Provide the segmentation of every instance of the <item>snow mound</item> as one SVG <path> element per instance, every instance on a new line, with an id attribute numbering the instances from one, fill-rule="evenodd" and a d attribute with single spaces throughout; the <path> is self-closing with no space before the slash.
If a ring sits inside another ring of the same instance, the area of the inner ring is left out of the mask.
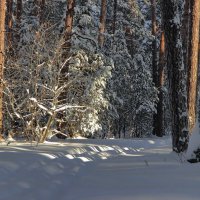
<path id="1" fill-rule="evenodd" d="M 197 122 L 192 132 L 192 136 L 191 134 L 190 139 L 187 152 L 186 154 L 186 158 L 189 159 L 195 158 L 194 150 L 195 152 L 200 146 L 200 136 L 199 123 Z"/>

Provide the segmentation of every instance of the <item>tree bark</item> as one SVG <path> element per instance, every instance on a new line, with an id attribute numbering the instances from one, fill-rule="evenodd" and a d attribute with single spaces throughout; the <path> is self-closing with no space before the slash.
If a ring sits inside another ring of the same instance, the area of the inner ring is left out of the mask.
<path id="1" fill-rule="evenodd" d="M 70 42 L 71 38 L 73 25 L 73 19 L 75 3 L 75 0 L 68 0 L 67 3 L 67 10 L 65 22 L 65 36 L 64 34 L 65 44 L 63 46 L 63 56 L 65 59 L 68 58 L 71 46 L 71 40 Z"/>
<path id="2" fill-rule="evenodd" d="M 5 20 L 6 4 L 6 0 L 1 0 L 0 3 L 0 133 L 2 136 L 3 130 L 3 74 L 4 68 L 5 50 Z"/>
<path id="3" fill-rule="evenodd" d="M 186 72 L 187 74 L 188 58 L 189 43 L 190 23 L 191 19 L 190 10 L 190 0 L 185 0 L 183 13 L 182 18 L 181 35 L 182 39 L 183 55 L 183 60 L 185 67 Z"/>
<path id="4" fill-rule="evenodd" d="M 39 12 L 40 23 L 41 25 L 44 21 L 44 13 L 45 5 L 46 1 L 44 0 L 40 0 L 40 14 Z"/>
<path id="5" fill-rule="evenodd" d="M 152 36 L 154 37 L 152 43 L 152 65 L 153 81 L 156 87 L 158 87 L 158 77 L 157 60 L 157 43 L 156 39 L 157 33 L 156 13 L 156 2 L 155 0 L 151 0 L 151 6 L 152 20 L 151 18 L 152 26 Z M 155 134 L 157 136 L 161 136 L 159 132 L 158 131 L 158 113 L 155 113 L 153 116 L 153 134 Z M 158 106 L 157 104 L 156 108 Z"/>
<path id="6" fill-rule="evenodd" d="M 18 27 L 21 22 L 22 8 L 22 0 L 17 0 L 16 14 L 16 20 L 18 25 Z"/>
<path id="7" fill-rule="evenodd" d="M 71 40 L 73 24 L 74 9 L 75 5 L 75 0 L 68 0 L 67 3 L 67 10 L 65 24 L 64 42 L 64 45 L 62 47 L 63 50 L 62 55 L 63 62 L 70 57 L 69 56 L 69 55 L 71 47 Z M 68 68 L 67 64 L 66 64 L 61 71 L 61 76 L 62 76 L 61 80 L 61 84 L 63 84 L 66 80 L 66 73 L 68 72 Z"/>
<path id="8" fill-rule="evenodd" d="M 191 133 L 196 121 L 196 110 L 197 104 L 196 106 L 197 88 L 198 68 L 198 55 L 199 49 L 198 51 L 199 37 L 199 30 L 200 10 L 200 1 L 198 0 L 191 0 L 191 30 L 189 42 L 188 62 L 188 116 L 189 132 Z"/>
<path id="9" fill-rule="evenodd" d="M 160 44 L 159 57 L 158 74 L 158 91 L 159 89 L 158 97 L 157 112 L 157 119 L 156 134 L 157 136 L 162 137 L 164 135 L 163 120 L 164 116 L 163 105 L 163 92 L 162 88 L 164 84 L 164 75 L 165 57 L 165 39 L 164 32 L 162 32 L 161 35 Z"/>
<path id="10" fill-rule="evenodd" d="M 20 31 L 21 22 L 22 8 L 22 0 L 17 0 L 16 11 L 16 26 L 17 32 L 16 36 L 18 43 L 20 40 L 20 35 L 19 31 Z"/>
<path id="11" fill-rule="evenodd" d="M 116 30 L 116 26 L 117 12 L 117 0 L 114 0 L 113 13 L 113 21 L 112 30 L 113 28 L 112 32 L 114 35 Z"/>
<path id="12" fill-rule="evenodd" d="M 104 36 L 106 24 L 106 14 L 107 10 L 106 8 L 107 4 L 107 0 L 102 0 L 101 3 L 101 13 L 100 20 L 99 35 L 98 39 L 99 45 L 101 48 L 102 48 L 104 44 Z"/>
<path id="13" fill-rule="evenodd" d="M 62 59 L 63 63 L 69 58 L 70 54 L 71 44 L 71 40 L 73 25 L 74 10 L 75 4 L 75 0 L 68 0 L 67 3 L 67 10 L 65 24 L 64 44 L 62 47 L 63 52 L 62 53 Z M 68 68 L 68 63 L 65 63 L 62 69 L 61 69 L 59 81 L 59 87 L 61 87 L 68 82 L 68 76 L 67 78 Z M 58 101 L 60 105 L 66 104 L 67 93 L 67 89 L 65 88 L 60 94 L 58 98 Z M 67 127 L 66 122 L 60 122 L 58 125 L 58 130 L 65 132 Z M 64 114 L 63 113 L 59 113 L 61 114 L 58 114 L 58 118 L 59 118 L 62 120 L 64 118 Z M 57 137 L 62 138 L 64 138 L 63 135 L 59 134 L 58 133 Z"/>
<path id="14" fill-rule="evenodd" d="M 12 47 L 13 33 L 12 35 L 13 31 L 12 29 L 13 27 L 13 22 L 12 18 L 13 12 L 13 0 L 7 0 L 7 20 L 8 32 L 7 37 L 8 45 L 9 49 L 12 49 Z"/>
<path id="15" fill-rule="evenodd" d="M 186 150 L 188 145 L 188 139 L 187 112 L 187 105 L 186 98 L 187 92 L 185 88 L 185 71 L 183 63 L 182 47 L 181 43 L 180 26 L 180 22 L 178 22 L 177 17 L 179 15 L 178 6 L 178 1 L 170 0 L 163 0 L 162 3 L 162 10 L 163 14 L 164 28 L 166 43 L 166 52 L 167 64 L 166 62 L 168 73 L 169 84 L 170 100 L 171 104 L 172 122 L 172 142 L 173 150 L 177 152 L 181 152 Z"/>

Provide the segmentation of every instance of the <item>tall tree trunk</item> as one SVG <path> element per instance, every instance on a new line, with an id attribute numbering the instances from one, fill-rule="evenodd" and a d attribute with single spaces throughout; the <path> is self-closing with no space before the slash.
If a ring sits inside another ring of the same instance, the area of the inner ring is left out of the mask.
<path id="1" fill-rule="evenodd" d="M 6 4 L 6 0 L 1 0 L 0 3 L 0 133 L 2 136 L 3 128 L 3 76 L 4 66 L 5 48 L 5 18 Z"/>
<path id="2" fill-rule="evenodd" d="M 63 48 L 62 46 L 63 50 L 62 57 L 64 62 L 68 57 L 69 59 L 69 55 L 71 47 L 71 40 L 73 24 L 74 9 L 75 5 L 75 0 L 68 0 L 67 3 L 67 10 L 65 24 L 64 43 Z M 66 77 L 66 73 L 68 72 L 68 68 L 67 64 L 62 68 L 61 72 L 61 76 L 62 76 L 61 80 L 62 84 L 67 80 Z"/>
<path id="3" fill-rule="evenodd" d="M 101 13 L 100 20 L 99 35 L 98 40 L 100 48 L 101 47 L 103 47 L 104 41 L 104 36 L 106 24 L 106 13 L 107 9 L 106 8 L 107 4 L 107 0 L 102 0 L 101 3 Z"/>
<path id="4" fill-rule="evenodd" d="M 71 40 L 70 42 L 71 38 L 73 25 L 73 19 L 75 3 L 75 0 L 68 0 L 67 3 L 67 11 L 65 23 L 65 34 L 64 36 L 65 40 L 65 44 L 63 46 L 63 56 L 65 59 L 68 58 L 71 46 Z"/>
<path id="5" fill-rule="evenodd" d="M 16 11 L 16 24 L 17 32 L 16 36 L 18 43 L 20 40 L 20 32 L 19 34 L 21 23 L 22 9 L 22 0 L 17 0 Z"/>
<path id="6" fill-rule="evenodd" d="M 7 37 L 8 45 L 9 49 L 12 49 L 12 38 L 13 40 L 12 36 L 13 37 L 12 31 L 13 33 L 12 27 L 13 29 L 13 22 L 12 18 L 13 10 L 13 0 L 7 0 L 7 20 L 8 32 Z"/>
<path id="7" fill-rule="evenodd" d="M 200 1 L 198 0 L 192 0 L 190 1 L 191 5 L 191 30 L 189 43 L 188 62 L 188 115 L 189 121 L 188 119 L 190 133 L 191 133 L 196 121 L 196 106 L 197 88 L 198 68 L 198 57 L 199 31 L 200 9 Z"/>
<path id="8" fill-rule="evenodd" d="M 181 34 L 182 38 L 183 55 L 183 60 L 185 67 L 186 72 L 187 74 L 188 58 L 189 43 L 190 23 L 191 19 L 190 10 L 190 1 L 192 0 L 185 0 L 183 13 L 182 18 Z"/>
<path id="9" fill-rule="evenodd" d="M 64 63 L 65 61 L 65 60 L 69 58 L 70 54 L 71 44 L 71 40 L 73 24 L 74 10 L 75 4 L 75 0 L 68 0 L 67 3 L 67 10 L 65 23 L 65 27 L 64 44 L 62 47 L 63 50 L 62 55 L 62 59 Z M 68 63 L 65 63 L 65 64 L 61 70 L 61 72 L 59 82 L 59 86 L 61 87 L 68 82 L 68 76 L 67 78 L 68 68 Z M 59 104 L 62 105 L 66 103 L 67 91 L 66 87 L 60 94 L 58 98 Z M 63 132 L 65 132 L 67 127 L 65 126 L 67 126 L 65 122 L 62 122 L 58 124 L 58 129 Z M 64 114 L 62 113 L 57 117 L 60 118 L 61 120 L 64 118 Z M 61 138 L 64 138 L 63 135 L 59 134 L 57 136 Z"/>
<path id="10" fill-rule="evenodd" d="M 46 1 L 44 0 L 40 0 L 40 12 L 39 13 L 40 23 L 41 25 L 44 21 L 44 13 L 45 5 Z"/>
<path id="11" fill-rule="evenodd" d="M 185 70 L 183 64 L 182 47 L 181 42 L 180 27 L 180 23 L 176 19 L 179 14 L 178 7 L 178 1 L 170 0 L 162 0 L 162 10 L 163 14 L 164 28 L 166 44 L 166 51 L 167 63 L 166 63 L 168 71 L 169 87 L 171 107 L 172 119 L 172 140 L 173 150 L 177 152 L 181 152 L 187 150 L 188 140 L 187 114 L 187 107 L 186 96 L 187 92 L 185 88 Z"/>
<path id="12" fill-rule="evenodd" d="M 163 92 L 162 88 L 164 84 L 164 75 L 165 57 L 165 39 L 164 32 L 162 32 L 161 35 L 160 44 L 159 57 L 158 74 L 158 88 L 159 92 L 158 97 L 157 112 L 157 118 L 156 135 L 162 137 L 164 135 L 163 120 L 164 113 L 163 108 Z"/>
<path id="13" fill-rule="evenodd" d="M 22 10 L 22 0 L 17 0 L 16 14 L 17 27 L 18 26 L 19 26 L 21 22 Z"/>
<path id="14" fill-rule="evenodd" d="M 113 21 L 112 28 L 112 32 L 114 35 L 116 30 L 116 26 L 117 12 L 117 0 L 114 0 L 113 13 Z"/>
<path id="15" fill-rule="evenodd" d="M 156 87 L 158 87 L 158 77 L 157 60 L 157 40 L 156 42 L 157 31 L 156 14 L 156 2 L 155 0 L 151 0 L 151 4 L 152 22 L 152 34 L 154 38 L 153 37 L 152 46 L 152 67 L 153 77 L 153 81 Z M 153 117 L 153 132 L 155 135 L 160 136 L 160 133 L 158 131 L 158 116 L 156 112 Z"/>

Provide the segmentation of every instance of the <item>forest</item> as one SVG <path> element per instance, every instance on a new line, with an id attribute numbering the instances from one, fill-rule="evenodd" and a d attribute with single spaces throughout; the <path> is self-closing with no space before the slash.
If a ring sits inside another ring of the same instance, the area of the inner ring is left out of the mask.
<path id="1" fill-rule="evenodd" d="M 1 175 L 0 184 L 0 199 L 5 200 L 33 200 L 38 199 L 57 200 L 151 200 L 169 199 L 184 200 L 199 200 L 199 195 L 200 135 L 199 98 L 200 34 L 199 30 L 200 22 L 200 0 L 0 0 L 0 171 Z"/>
<path id="2" fill-rule="evenodd" d="M 186 151 L 188 144 L 189 136 L 195 126 L 198 100 L 197 84 L 198 76 L 199 38 L 199 2 L 186 0 L 184 4 L 180 1 L 168 1 L 104 0 L 68 1 L 46 0 L 1 0 L 0 19 L 0 32 L 1 49 L 0 60 L 1 77 L 0 92 L 0 124 L 2 135 L 13 135 L 25 138 L 29 141 L 37 141 L 42 142 L 53 135 L 63 138 L 82 136 L 89 138 L 134 138 L 147 137 L 153 134 L 159 137 L 171 134 L 173 139 L 173 149 L 178 152 Z"/>

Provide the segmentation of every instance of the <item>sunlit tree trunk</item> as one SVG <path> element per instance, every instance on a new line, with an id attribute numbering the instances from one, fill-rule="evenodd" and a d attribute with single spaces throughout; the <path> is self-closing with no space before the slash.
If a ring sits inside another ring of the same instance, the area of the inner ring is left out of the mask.
<path id="1" fill-rule="evenodd" d="M 71 44 L 71 40 L 73 25 L 74 10 L 75 4 L 75 0 L 68 0 L 67 3 L 67 10 L 65 22 L 64 44 L 62 47 L 63 52 L 62 53 L 62 61 L 64 62 L 69 58 L 70 54 Z M 61 87 L 68 82 L 68 76 L 67 78 L 68 69 L 68 63 L 65 63 L 61 70 L 60 75 L 59 82 L 59 86 Z M 61 105 L 66 104 L 67 91 L 66 87 L 60 94 L 58 98 L 59 104 Z M 61 122 L 58 125 L 58 130 L 62 131 L 60 132 L 65 132 L 67 128 L 66 126 L 67 126 L 65 122 Z M 62 113 L 60 113 L 58 117 L 59 118 L 62 120 L 64 118 L 64 114 Z M 61 138 L 65 138 L 60 134 L 56 135 Z M 69 133 L 70 131 L 70 127 L 68 127 Z M 70 132 L 69 134 L 71 134 Z"/>
<path id="2" fill-rule="evenodd" d="M 0 133 L 2 136 L 3 130 L 3 74 L 4 68 L 5 50 L 5 18 L 6 4 L 6 0 L 1 0 L 0 3 Z"/>
<path id="3" fill-rule="evenodd" d="M 107 4 L 107 0 L 102 0 L 101 3 L 101 13 L 100 20 L 99 35 L 98 40 L 100 48 L 101 47 L 103 47 L 104 41 L 104 36 L 106 25 L 106 10 L 107 10 L 106 8 Z"/>
<path id="4" fill-rule="evenodd" d="M 156 135 L 162 137 L 164 135 L 163 120 L 164 116 L 163 105 L 163 88 L 162 88 L 164 84 L 164 75 L 165 57 L 165 39 L 164 32 L 161 33 L 160 45 L 159 56 L 158 73 L 158 91 L 159 89 L 158 98 L 159 99 L 157 105 L 157 122 L 156 131 Z"/>
<path id="5" fill-rule="evenodd" d="M 67 10 L 65 22 L 65 36 L 64 34 L 65 44 L 63 46 L 63 57 L 67 58 L 69 55 L 70 50 L 71 46 L 71 40 L 70 42 L 71 38 L 73 25 L 73 19 L 75 3 L 75 0 L 68 0 L 67 3 Z"/>
<path id="6" fill-rule="evenodd" d="M 191 30 L 190 34 L 189 43 L 188 62 L 188 114 L 189 122 L 188 120 L 189 125 L 189 129 L 190 133 L 194 127 L 196 119 L 196 110 L 197 104 L 196 106 L 197 88 L 198 68 L 198 56 L 199 48 L 198 50 L 199 40 L 199 30 L 200 10 L 200 1 L 198 0 L 192 0 L 190 1 L 191 5 L 191 26 L 190 30 Z"/>

